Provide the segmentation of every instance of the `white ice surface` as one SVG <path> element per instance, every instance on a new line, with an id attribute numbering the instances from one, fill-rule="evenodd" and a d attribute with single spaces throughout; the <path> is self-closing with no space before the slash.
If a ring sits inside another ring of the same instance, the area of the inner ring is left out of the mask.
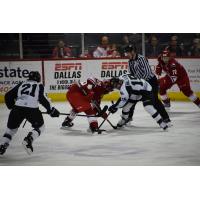
<path id="1" fill-rule="evenodd" d="M 131 127 L 127 127 L 120 130 L 113 130 L 107 122 L 101 127 L 107 130 L 107 134 L 97 135 L 93 135 L 87 132 L 88 124 L 87 119 L 83 117 L 77 117 L 75 120 L 75 126 L 68 131 L 59 129 L 64 117 L 56 118 L 52 118 L 47 115 L 44 115 L 45 124 L 46 128 L 44 133 L 34 142 L 34 153 L 30 156 L 26 153 L 21 144 L 23 139 L 31 128 L 28 122 L 24 128 L 20 127 L 18 132 L 11 143 L 6 153 L 0 157 L 0 165 L 76 165 L 200 165 L 200 110 L 190 102 L 184 103 L 176 102 L 172 102 L 172 107 L 169 113 L 173 121 L 173 125 L 168 132 L 163 132 L 144 109 L 141 103 L 137 104 L 134 116 L 134 120 Z M 4 104 L 0 104 L 0 135 L 2 136 L 6 128 L 7 119 L 9 112 Z M 69 104 L 64 103 L 53 103 L 61 112 L 69 112 Z M 115 125 L 120 117 L 120 110 L 109 118 Z M 103 120 L 99 119 L 100 123 Z"/>

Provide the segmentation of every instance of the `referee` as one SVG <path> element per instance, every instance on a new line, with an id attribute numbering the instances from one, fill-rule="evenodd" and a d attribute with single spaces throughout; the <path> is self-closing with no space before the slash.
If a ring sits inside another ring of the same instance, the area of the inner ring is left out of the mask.
<path id="1" fill-rule="evenodd" d="M 147 81 L 152 86 L 152 90 L 154 95 L 154 106 L 162 117 L 164 122 L 166 123 L 170 123 L 171 121 L 168 114 L 165 109 L 163 104 L 162 103 L 158 98 L 158 83 L 157 79 L 155 75 L 152 71 L 147 59 L 143 56 L 139 54 L 137 54 L 136 48 L 135 46 L 130 44 L 125 48 L 125 52 L 128 58 L 129 58 L 128 67 L 129 73 L 133 75 L 135 77 L 141 79 L 141 78 Z M 131 109 L 129 116 L 129 119 L 132 119 L 136 103 Z"/>

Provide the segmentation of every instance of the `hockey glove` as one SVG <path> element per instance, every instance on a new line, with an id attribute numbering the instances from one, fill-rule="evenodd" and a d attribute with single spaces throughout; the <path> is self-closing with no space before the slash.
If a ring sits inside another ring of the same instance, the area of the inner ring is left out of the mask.
<path id="1" fill-rule="evenodd" d="M 108 110 L 110 112 L 113 114 L 113 113 L 117 112 L 118 108 L 117 109 L 115 104 L 114 104 L 110 106 Z"/>
<path id="2" fill-rule="evenodd" d="M 56 108 L 52 107 L 52 109 L 47 113 L 52 117 L 59 117 L 60 113 Z"/>
<path id="3" fill-rule="evenodd" d="M 103 119 L 107 119 L 108 115 L 105 111 L 101 116 Z"/>

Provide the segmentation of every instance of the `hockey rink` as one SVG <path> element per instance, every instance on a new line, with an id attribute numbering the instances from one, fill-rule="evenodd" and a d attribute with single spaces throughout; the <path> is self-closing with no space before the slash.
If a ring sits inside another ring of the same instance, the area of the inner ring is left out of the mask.
<path id="1" fill-rule="evenodd" d="M 89 166 L 98 165 L 154 165 L 158 166 L 163 165 L 185 165 L 200 165 L 200 110 L 190 102 L 172 102 L 172 106 L 169 112 L 173 125 L 168 131 L 163 131 L 149 115 L 144 109 L 141 103 L 137 104 L 132 125 L 118 130 L 113 130 L 107 122 L 101 128 L 108 130 L 102 135 L 87 133 L 88 123 L 87 118 L 83 117 L 77 117 L 74 122 L 76 124 L 69 130 L 61 130 L 60 127 L 64 117 L 63 115 L 58 118 L 52 118 L 48 115 L 44 115 L 46 130 L 34 143 L 34 153 L 29 157 L 21 144 L 23 139 L 31 128 L 28 122 L 24 128 L 20 127 L 18 132 L 15 136 L 6 153 L 0 157 L 0 165 L 4 165 L 9 166 L 13 165 L 38 166 L 47 166 L 51 165 L 58 166 L 60 165 L 69 166 L 75 165 L 80 166 L 91 165 Z M 2 136 L 6 128 L 7 119 L 9 111 L 4 104 L 0 104 L 0 135 Z M 70 106 L 64 102 L 62 103 L 52 103 L 61 112 L 69 112 Z M 120 110 L 115 114 L 109 116 L 110 121 L 116 124 L 120 117 Z M 99 123 L 103 120 L 99 118 Z"/>

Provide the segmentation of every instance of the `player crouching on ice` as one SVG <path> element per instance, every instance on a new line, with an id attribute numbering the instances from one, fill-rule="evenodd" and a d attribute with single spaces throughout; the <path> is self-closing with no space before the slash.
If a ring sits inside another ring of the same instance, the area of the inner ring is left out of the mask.
<path id="1" fill-rule="evenodd" d="M 28 80 L 24 82 L 17 85 L 12 89 L 5 94 L 5 102 L 8 108 L 11 109 L 8 120 L 7 125 L 7 129 L 0 141 L 0 154 L 4 154 L 9 145 L 13 137 L 16 133 L 19 127 L 24 119 L 28 120 L 31 124 L 33 128 L 24 139 L 22 144 L 29 155 L 33 152 L 33 148 L 32 144 L 35 139 L 40 136 L 40 135 L 44 130 L 44 122 L 42 114 L 39 108 L 39 103 L 47 109 L 47 113 L 52 117 L 59 117 L 59 111 L 53 107 L 51 105 L 44 93 L 44 87 L 42 83 L 40 83 L 41 79 L 39 72 L 35 71 L 30 71 Z"/>
<path id="2" fill-rule="evenodd" d="M 112 113 L 114 113 L 119 109 L 117 108 L 122 108 L 122 114 L 121 119 L 116 126 L 121 127 L 125 125 L 125 124 L 129 122 L 129 113 L 132 106 L 138 101 L 142 101 L 145 109 L 153 118 L 159 125 L 165 131 L 168 127 L 166 123 L 165 123 L 160 115 L 154 107 L 153 104 L 153 99 L 152 88 L 150 84 L 146 81 L 143 79 L 138 79 L 129 74 L 124 74 L 126 75 L 123 75 L 119 78 L 111 78 L 110 83 L 115 89 L 120 90 L 121 97 L 116 103 L 111 106 L 110 106 L 108 110 Z"/>
<path id="3" fill-rule="evenodd" d="M 101 81 L 96 78 L 88 78 L 87 81 L 82 83 L 78 82 L 73 83 L 69 88 L 69 89 L 66 95 L 67 99 L 72 107 L 72 110 L 70 111 L 70 115 L 66 118 L 62 124 L 62 128 L 64 129 L 67 127 L 71 127 L 74 125 L 72 122 L 75 118 L 78 113 L 83 112 L 87 115 L 88 120 L 89 124 L 89 127 L 92 133 L 98 132 L 100 134 L 102 130 L 98 130 L 98 123 L 96 115 L 97 116 L 106 119 L 107 117 L 106 111 L 108 107 L 105 106 L 103 110 L 101 110 L 100 106 L 102 96 L 112 91 L 112 89 L 109 85 L 109 81 Z"/>
<path id="4" fill-rule="evenodd" d="M 162 52 L 162 53 L 158 58 L 158 64 L 156 67 L 156 73 L 159 77 L 161 74 L 163 70 L 166 74 L 165 76 L 160 78 L 159 81 L 160 91 L 160 95 L 165 107 L 171 108 L 170 107 L 170 100 L 167 95 L 167 90 L 171 88 L 174 84 L 177 84 L 179 88 L 183 93 L 186 96 L 195 104 L 200 108 L 200 100 L 194 93 L 191 89 L 189 78 L 186 71 L 183 66 L 170 56 L 170 52 L 166 50 Z"/>

